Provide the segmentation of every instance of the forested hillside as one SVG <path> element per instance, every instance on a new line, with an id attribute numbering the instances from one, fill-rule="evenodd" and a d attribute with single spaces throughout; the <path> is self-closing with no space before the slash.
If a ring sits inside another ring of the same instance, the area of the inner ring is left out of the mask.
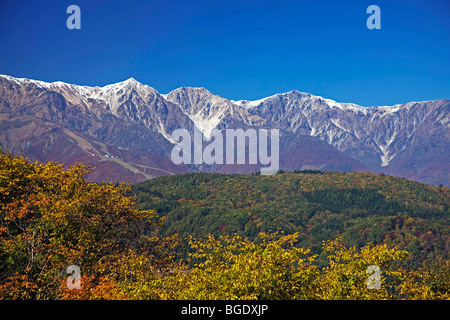
<path id="1" fill-rule="evenodd" d="M 291 299 L 450 299 L 450 261 L 448 257 L 448 189 L 430 187 L 400 179 L 363 174 L 321 173 L 286 173 L 273 176 L 191 174 L 154 180 L 132 187 L 139 197 L 131 196 L 132 188 L 123 185 L 88 183 L 85 178 L 91 169 L 80 164 L 67 168 L 55 163 L 32 163 L 27 159 L 0 152 L 0 299 Z M 374 267 L 379 269 L 380 277 L 374 279 L 367 271 Z M 141 207 L 155 207 L 156 210 L 137 210 L 137 197 Z M 157 211 L 166 218 L 158 218 Z M 369 289 L 369 283 L 378 287 Z"/>
<path id="2" fill-rule="evenodd" d="M 138 207 L 142 209 L 154 209 L 161 215 L 168 218 L 159 230 L 160 235 L 166 236 L 178 233 L 182 237 L 190 235 L 200 236 L 232 234 L 236 233 L 254 240 L 259 232 L 281 231 L 287 234 L 298 232 L 300 236 L 300 245 L 310 248 L 314 253 L 321 253 L 322 241 L 332 239 L 340 234 L 349 245 L 363 246 L 370 242 L 377 244 L 384 242 L 407 249 L 411 254 L 409 263 L 416 263 L 438 257 L 448 257 L 450 242 L 449 214 L 450 188 L 435 187 L 395 177 L 365 173 L 354 173 L 307 171 L 281 172 L 272 176 L 250 175 L 229 175 L 196 173 L 157 178 L 133 186 L 132 190 L 137 196 Z"/>

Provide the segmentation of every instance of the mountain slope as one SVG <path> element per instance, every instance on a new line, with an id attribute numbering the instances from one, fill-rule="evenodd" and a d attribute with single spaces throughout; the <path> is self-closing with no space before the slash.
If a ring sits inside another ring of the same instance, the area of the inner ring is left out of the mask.
<path id="1" fill-rule="evenodd" d="M 211 137 L 211 131 L 214 129 L 255 127 L 264 127 L 265 121 L 263 118 L 249 114 L 245 109 L 238 106 L 226 99 L 214 94 L 203 88 L 188 88 L 184 87 L 172 91 L 165 96 L 166 99 L 176 104 L 182 109 L 185 114 L 189 116 L 207 139 Z"/>
<path id="2" fill-rule="evenodd" d="M 365 108 L 357 105 L 337 102 L 297 91 L 293 91 L 284 94 L 280 94 L 261 100 L 257 103 L 248 102 L 242 106 L 251 105 L 250 112 L 260 116 L 269 121 L 275 126 L 297 134 L 305 134 L 318 137 L 340 150 L 362 161 L 374 170 L 388 165 L 401 150 L 432 135 L 439 135 L 448 140 L 450 139 L 449 120 L 450 101 L 446 100 L 419 102 L 412 102 L 407 104 L 390 107 L 373 107 Z"/>
<path id="3" fill-rule="evenodd" d="M 308 168 L 353 171 L 383 172 L 434 184 L 450 185 L 449 169 L 450 147 L 449 100 L 415 102 L 389 107 L 363 107 L 349 103 L 341 103 L 295 90 L 254 101 L 232 101 L 214 94 L 203 88 L 182 87 L 164 95 L 132 78 L 122 82 L 101 87 L 92 87 L 56 82 L 51 83 L 0 75 L 0 112 L 2 129 L 0 146 L 8 151 L 17 152 L 38 160 L 48 159 L 72 163 L 75 157 L 69 153 L 51 152 L 58 147 L 42 148 L 33 142 L 42 134 L 41 141 L 56 141 L 60 144 L 67 140 L 68 130 L 75 136 L 81 136 L 94 143 L 102 143 L 115 150 L 115 164 L 126 170 L 118 176 L 135 176 L 132 180 L 140 181 L 154 175 L 139 174 L 132 163 L 144 165 L 173 173 L 193 170 L 248 173 L 258 170 L 260 166 L 250 165 L 220 165 L 184 166 L 176 170 L 169 158 L 175 142 L 171 136 L 173 130 L 181 128 L 193 133 L 196 127 L 203 133 L 206 145 L 213 129 L 237 128 L 280 129 L 280 164 L 282 169 L 290 170 Z M 44 127 L 12 137 L 19 131 L 21 122 L 30 120 Z M 59 128 L 51 135 L 44 130 L 45 124 Z M 97 173 L 98 177 L 110 178 L 110 170 Z M 140 153 L 137 163 L 129 157 L 134 151 Z M 89 151 L 79 147 L 81 155 L 89 158 Z"/>
<path id="4" fill-rule="evenodd" d="M 449 247 L 449 227 L 450 189 L 431 186 L 395 177 L 363 173 L 323 172 L 307 171 L 306 172 L 286 173 L 269 176 L 255 175 L 230 175 L 195 173 L 166 177 L 161 177 L 132 186 L 132 192 L 138 196 L 139 209 L 155 209 L 160 215 L 168 218 L 158 233 L 167 236 L 177 233 L 181 236 L 193 235 L 199 237 L 205 236 L 210 233 L 216 236 L 235 233 L 253 239 L 260 232 L 281 231 L 288 235 L 299 231 L 301 245 L 312 248 L 315 253 L 320 253 L 320 248 L 323 240 L 334 239 L 339 233 L 351 245 L 362 246 L 369 242 L 378 243 L 385 241 L 408 250 L 412 254 L 411 258 L 416 263 L 425 259 L 440 256 L 448 259 Z"/>
<path id="5" fill-rule="evenodd" d="M 107 86 L 101 89 L 60 83 L 45 83 L 38 81 L 8 77 L 0 77 L 0 146 L 11 153 L 23 155 L 33 160 L 44 161 L 56 161 L 69 164 L 83 162 L 97 168 L 88 178 L 94 181 L 125 181 L 138 182 L 157 176 L 191 171 L 187 167 L 174 165 L 167 157 L 167 151 L 172 144 L 159 132 L 166 128 L 176 127 L 180 122 L 188 127 L 193 125 L 187 117 L 174 105 L 161 98 L 157 92 L 150 88 L 136 88 L 132 80 L 120 83 L 114 88 Z M 142 99 L 156 101 L 148 104 L 134 104 Z M 138 105 L 144 107 L 139 111 L 130 109 Z M 175 116 L 181 117 L 176 121 Z"/>

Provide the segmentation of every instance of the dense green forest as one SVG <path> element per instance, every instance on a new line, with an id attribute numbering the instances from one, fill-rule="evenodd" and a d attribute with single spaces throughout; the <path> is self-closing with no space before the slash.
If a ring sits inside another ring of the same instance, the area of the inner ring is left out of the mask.
<path id="1" fill-rule="evenodd" d="M 257 241 L 257 235 L 261 232 L 279 231 L 285 234 L 299 233 L 299 245 L 310 249 L 315 254 L 322 254 L 322 242 L 340 235 L 347 244 L 361 247 L 369 243 L 379 244 L 384 242 L 407 250 L 411 254 L 408 263 L 415 265 L 427 260 L 447 259 L 450 245 L 449 218 L 450 189 L 431 186 L 396 177 L 363 173 L 304 171 L 291 172 L 282 172 L 269 176 L 257 175 L 231 175 L 198 173 L 156 178 L 133 186 L 131 191 L 137 195 L 138 209 L 153 209 L 166 220 L 158 232 L 161 237 L 178 234 L 183 238 L 191 235 L 203 237 L 210 233 L 215 236 L 236 234 Z M 326 260 L 323 255 L 318 262 Z"/>

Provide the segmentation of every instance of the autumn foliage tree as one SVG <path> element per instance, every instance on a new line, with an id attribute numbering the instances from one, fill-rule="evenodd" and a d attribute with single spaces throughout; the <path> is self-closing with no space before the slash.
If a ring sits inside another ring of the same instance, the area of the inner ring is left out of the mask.
<path id="1" fill-rule="evenodd" d="M 408 252 L 397 247 L 390 248 L 385 244 L 381 244 L 377 245 L 369 244 L 358 250 L 355 246 L 346 248 L 340 236 L 335 239 L 326 241 L 323 246 L 325 251 L 328 255 L 328 265 L 324 268 L 322 273 L 318 280 L 318 289 L 317 296 L 321 299 L 355 300 L 368 299 L 395 299 L 394 289 L 402 276 L 402 271 L 398 269 L 398 266 L 394 266 L 396 262 L 406 259 Z M 378 278 L 379 284 L 379 288 L 369 288 L 367 281 L 373 274 L 370 270 L 371 266 L 378 269 L 380 273 Z"/>
<path id="2" fill-rule="evenodd" d="M 284 235 L 280 237 L 276 233 L 270 234 L 261 233 L 259 236 L 260 244 L 239 236 L 221 236 L 217 239 L 210 235 L 207 239 L 197 239 L 191 237 L 189 242 L 193 252 L 190 256 L 198 261 L 188 272 L 182 272 L 170 280 L 172 290 L 166 293 L 166 298 L 175 299 L 262 299 L 266 300 L 281 299 L 307 299 L 314 296 L 313 282 L 318 275 L 318 268 L 311 262 L 315 259 L 308 249 L 293 247 L 299 234 Z"/>
<path id="3" fill-rule="evenodd" d="M 134 199 L 126 195 L 130 188 L 123 184 L 117 185 L 88 183 L 84 177 L 91 169 L 81 164 L 77 164 L 65 170 L 62 165 L 53 163 L 33 163 L 21 157 L 14 157 L 9 154 L 0 154 L 0 298 L 13 299 L 55 299 L 63 297 L 70 298 L 110 298 L 114 297 L 123 298 L 124 294 L 119 294 L 115 284 L 125 280 L 118 270 L 124 266 L 117 262 L 127 259 L 127 264 L 134 264 L 129 261 L 146 251 L 145 262 L 163 269 L 168 257 L 165 253 L 165 246 L 171 244 L 160 239 L 156 242 L 151 236 L 151 231 L 155 224 L 156 211 L 135 210 Z M 69 265 L 78 265 L 81 270 L 83 289 L 68 291 L 65 281 L 68 276 L 65 271 Z"/>
<path id="4" fill-rule="evenodd" d="M 220 236 L 216 238 L 210 234 L 206 239 L 190 238 L 191 258 L 196 260 L 193 267 L 165 278 L 162 285 L 155 289 L 160 299 L 221 299 L 306 300 L 334 300 L 407 299 L 449 299 L 448 263 L 441 265 L 439 269 L 430 269 L 425 273 L 404 269 L 400 263 L 406 259 L 408 252 L 397 247 L 390 248 L 385 244 L 374 245 L 368 244 L 360 248 L 346 246 L 341 236 L 324 242 L 323 249 L 328 255 L 328 265 L 320 270 L 316 263 L 317 256 L 309 250 L 297 246 L 298 234 L 282 235 L 275 233 L 268 234 L 262 233 L 257 236 L 261 240 L 255 243 L 242 236 Z M 371 275 L 369 267 L 375 267 L 380 269 L 379 288 L 368 287 Z"/>

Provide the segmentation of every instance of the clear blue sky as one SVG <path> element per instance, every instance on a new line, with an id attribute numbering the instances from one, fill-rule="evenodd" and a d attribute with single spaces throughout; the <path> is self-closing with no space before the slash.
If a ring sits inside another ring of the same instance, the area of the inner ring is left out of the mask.
<path id="1" fill-rule="evenodd" d="M 164 94 L 181 86 L 203 87 L 228 99 L 245 99 L 252 100 L 295 89 L 343 102 L 353 102 L 364 106 L 385 105 L 423 100 L 450 99 L 450 1 L 399 0 L 309 1 L 260 0 L 256 1 L 235 0 L 207 1 L 95 1 L 91 0 L 51 1 L 19 1 L 1 0 L 0 5 L 0 73 L 47 81 L 59 81 L 94 86 L 102 86 L 132 77 Z M 370 30 L 366 27 L 367 7 L 373 3 L 381 8 L 381 30 Z M 66 7 L 76 3 L 81 9 L 81 30 L 68 30 Z"/>

